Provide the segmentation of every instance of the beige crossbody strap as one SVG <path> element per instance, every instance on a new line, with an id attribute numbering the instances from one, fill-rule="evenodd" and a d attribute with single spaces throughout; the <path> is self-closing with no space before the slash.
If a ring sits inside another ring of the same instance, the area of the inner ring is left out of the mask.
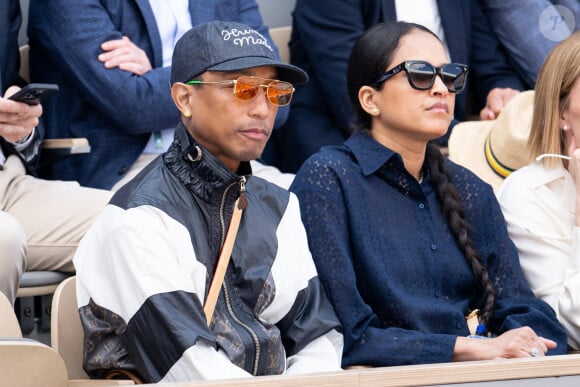
<path id="1" fill-rule="evenodd" d="M 204 312 L 206 316 L 206 321 L 208 326 L 210 324 L 225 275 L 229 262 L 236 237 L 243 209 L 243 203 L 240 205 L 240 199 L 245 200 L 245 197 L 240 197 L 235 202 L 232 217 L 225 238 L 218 260 L 215 271 L 204 306 Z"/>

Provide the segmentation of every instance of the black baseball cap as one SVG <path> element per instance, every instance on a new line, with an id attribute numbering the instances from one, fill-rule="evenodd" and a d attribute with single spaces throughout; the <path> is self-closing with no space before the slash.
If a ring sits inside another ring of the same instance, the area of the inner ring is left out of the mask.
<path id="1" fill-rule="evenodd" d="M 264 36 L 254 29 L 244 24 L 235 22 L 213 21 L 195 26 L 183 35 L 177 42 L 173 52 L 170 82 L 172 86 L 176 82 L 186 82 L 206 71 L 235 71 L 264 66 L 274 66 L 277 70 L 277 79 L 295 84 L 301 84 L 308 81 L 308 76 L 306 72 L 298 67 L 283 62 L 277 58 L 275 52 L 270 43 Z"/>

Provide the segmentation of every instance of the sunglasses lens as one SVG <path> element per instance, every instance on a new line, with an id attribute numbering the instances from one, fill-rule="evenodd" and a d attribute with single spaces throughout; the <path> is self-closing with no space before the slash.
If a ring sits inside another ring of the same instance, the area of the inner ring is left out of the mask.
<path id="1" fill-rule="evenodd" d="M 242 100 L 251 100 L 256 97 L 260 87 L 260 85 L 258 81 L 252 78 L 248 77 L 239 77 L 235 85 L 234 92 L 236 97 Z"/>
<path id="2" fill-rule="evenodd" d="M 411 82 L 413 87 L 420 90 L 425 90 L 430 89 L 433 85 L 436 74 L 433 66 L 427 63 L 418 62 L 416 63 L 411 63 L 408 68 L 409 78 Z"/>
<path id="3" fill-rule="evenodd" d="M 466 68 L 463 66 L 455 64 L 449 64 L 443 65 L 440 71 L 430 64 L 425 62 L 414 62 L 409 64 L 407 70 L 410 82 L 413 87 L 420 90 L 427 90 L 432 87 L 435 81 L 435 77 L 439 74 L 449 92 L 457 93 L 461 92 L 465 86 L 467 74 Z"/>
<path id="4" fill-rule="evenodd" d="M 451 64 L 449 65 L 445 65 L 441 70 L 441 76 L 445 85 L 449 91 L 454 92 L 461 92 L 465 86 L 466 78 L 467 73 L 463 67 Z"/>
<path id="5" fill-rule="evenodd" d="M 268 84 L 267 86 L 260 83 L 265 80 L 258 78 L 242 76 L 237 79 L 234 90 L 235 96 L 242 100 L 251 100 L 255 98 L 262 86 L 266 86 L 266 93 L 268 100 L 273 104 L 279 106 L 284 106 L 290 103 L 294 90 L 291 83 L 279 81 L 274 81 Z"/>
<path id="6" fill-rule="evenodd" d="M 267 95 L 268 99 L 272 104 L 280 106 L 284 106 L 289 104 L 291 100 L 294 90 L 292 84 L 286 82 L 276 81 L 269 84 L 267 90 Z"/>

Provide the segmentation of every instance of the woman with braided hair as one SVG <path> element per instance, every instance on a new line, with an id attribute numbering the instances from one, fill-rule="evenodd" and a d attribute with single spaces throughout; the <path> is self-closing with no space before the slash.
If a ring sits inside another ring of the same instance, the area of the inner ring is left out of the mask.
<path id="1" fill-rule="evenodd" d="M 445 47 L 432 32 L 420 25 L 402 22 L 376 24 L 361 36 L 353 48 L 348 67 L 348 88 L 357 118 L 355 133 L 341 145 L 323 148 L 306 162 L 298 172 L 290 189 L 298 195 L 312 253 L 322 282 L 342 323 L 344 338 L 343 367 L 355 365 L 380 366 L 536 356 L 566 353 L 566 335 L 553 310 L 533 294 L 523 276 L 515 247 L 508 236 L 504 219 L 491 187 L 468 170 L 444 158 L 438 147 L 430 142 L 445 133 L 452 118 L 456 94 L 464 90 L 467 74 L 467 66 L 449 62 Z M 470 314 L 479 316 L 478 335 L 470 334 L 466 318 Z"/>

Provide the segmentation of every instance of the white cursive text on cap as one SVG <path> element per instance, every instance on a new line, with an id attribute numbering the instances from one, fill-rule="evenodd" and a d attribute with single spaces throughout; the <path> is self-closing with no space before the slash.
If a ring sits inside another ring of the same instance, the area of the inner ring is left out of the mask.
<path id="1" fill-rule="evenodd" d="M 222 36 L 225 42 L 226 41 L 233 37 L 233 43 L 242 47 L 246 44 L 261 45 L 266 46 L 270 51 L 274 51 L 273 50 L 264 36 L 255 30 L 251 29 L 242 30 L 234 29 L 229 30 L 222 30 Z"/>

